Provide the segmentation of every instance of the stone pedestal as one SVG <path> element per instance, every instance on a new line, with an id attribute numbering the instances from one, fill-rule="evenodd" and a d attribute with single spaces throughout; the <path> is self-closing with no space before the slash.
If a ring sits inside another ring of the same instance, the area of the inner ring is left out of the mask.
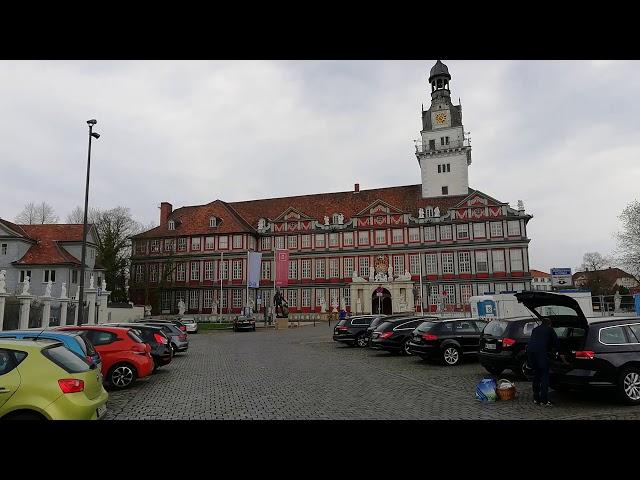
<path id="1" fill-rule="evenodd" d="M 45 329 L 49 327 L 49 323 L 51 307 L 51 302 L 52 298 L 46 296 L 41 298 L 43 302 L 42 318 L 41 323 L 41 328 Z"/>
<path id="2" fill-rule="evenodd" d="M 30 304 L 33 297 L 34 296 L 26 294 L 28 295 L 20 295 L 17 297 L 20 302 L 19 329 L 28 329 L 29 325 Z"/>
<path id="3" fill-rule="evenodd" d="M 288 318 L 277 318 L 276 321 L 276 329 L 287 329 L 289 325 L 289 323 Z"/>
<path id="4" fill-rule="evenodd" d="M 4 319 L 4 314 L 6 298 L 10 295 L 6 293 L 0 293 L 0 331 L 4 330 L 4 325 L 3 327 Z"/>
<path id="5" fill-rule="evenodd" d="M 61 306 L 60 315 L 60 326 L 66 326 L 67 315 L 67 311 L 69 300 L 68 298 L 62 298 L 58 301 L 60 301 L 60 308 Z"/>
<path id="6" fill-rule="evenodd" d="M 92 325 L 96 324 L 96 299 L 97 289 L 85 289 L 86 296 L 86 300 L 88 304 L 88 313 L 87 324 Z"/>
<path id="7" fill-rule="evenodd" d="M 111 292 L 107 291 L 102 291 L 98 299 L 99 303 L 98 310 L 98 324 L 108 323 L 108 309 L 107 311 L 108 303 L 108 297 Z"/>
<path id="8" fill-rule="evenodd" d="M 71 302 L 76 305 L 76 307 L 74 313 L 73 325 L 77 325 L 78 323 L 78 319 L 80 307 L 80 303 L 78 300 L 74 299 L 71 300 Z"/>

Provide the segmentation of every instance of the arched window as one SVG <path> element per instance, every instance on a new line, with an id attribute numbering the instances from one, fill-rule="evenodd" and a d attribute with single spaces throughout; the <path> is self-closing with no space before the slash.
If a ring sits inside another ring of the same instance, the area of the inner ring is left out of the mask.
<path id="1" fill-rule="evenodd" d="M 332 223 L 334 224 L 338 224 L 339 222 L 339 215 L 338 213 L 334 213 L 332 216 Z"/>
<path id="2" fill-rule="evenodd" d="M 175 224 L 174 220 L 169 220 L 168 223 L 168 230 L 175 230 Z"/>
<path id="3" fill-rule="evenodd" d="M 438 79 L 437 82 L 437 88 L 440 89 L 442 88 L 443 84 L 443 83 L 442 79 Z"/>
<path id="4" fill-rule="evenodd" d="M 213 217 L 210 217 L 209 221 L 209 225 L 212 229 L 213 228 L 217 227 L 217 219 L 214 215 Z"/>

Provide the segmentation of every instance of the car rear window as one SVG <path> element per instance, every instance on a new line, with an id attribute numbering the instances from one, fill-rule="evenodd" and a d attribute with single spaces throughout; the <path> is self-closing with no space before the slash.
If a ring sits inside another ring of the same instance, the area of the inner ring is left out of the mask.
<path id="1" fill-rule="evenodd" d="M 508 322 L 496 320 L 491 320 L 484 329 L 484 334 L 493 336 L 498 337 L 502 336 L 505 332 L 508 326 Z"/>
<path id="2" fill-rule="evenodd" d="M 341 319 L 343 320 L 339 320 L 339 323 L 338 321 L 337 326 L 341 326 L 346 324 L 348 320 L 349 319 Z"/>
<path id="3" fill-rule="evenodd" d="M 426 321 L 428 322 L 423 322 L 418 326 L 417 331 L 422 332 L 429 332 L 432 328 L 436 326 L 437 324 L 436 322 Z"/>
<path id="4" fill-rule="evenodd" d="M 62 368 L 69 373 L 79 373 L 88 371 L 90 368 L 89 364 L 78 356 L 63 346 L 61 345 L 43 349 L 42 354 L 54 363 Z"/>
<path id="5" fill-rule="evenodd" d="M 382 331 L 386 329 L 387 328 L 394 326 L 394 323 L 385 321 L 381 323 L 374 329 L 377 331 Z"/>
<path id="6" fill-rule="evenodd" d="M 522 327 L 522 335 L 525 337 L 530 337 L 533 331 L 536 327 L 540 325 L 540 321 L 535 321 L 531 322 L 526 322 Z"/>
<path id="7" fill-rule="evenodd" d="M 133 339 L 135 341 L 139 343 L 144 343 L 144 342 L 140 336 L 138 331 L 130 330 L 127 332 L 129 337 Z"/>

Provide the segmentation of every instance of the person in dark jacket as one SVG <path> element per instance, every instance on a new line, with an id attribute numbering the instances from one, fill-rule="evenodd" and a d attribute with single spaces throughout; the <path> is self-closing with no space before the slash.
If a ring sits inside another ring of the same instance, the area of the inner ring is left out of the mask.
<path id="1" fill-rule="evenodd" d="M 549 373 L 549 353 L 558 349 L 558 338 L 556 333 L 551 326 L 551 322 L 549 318 L 543 317 L 542 324 L 533 329 L 530 340 L 527 346 L 527 358 L 529 366 L 534 370 L 534 378 L 532 383 L 534 403 L 538 405 L 552 406 L 552 403 L 548 401 Z"/>

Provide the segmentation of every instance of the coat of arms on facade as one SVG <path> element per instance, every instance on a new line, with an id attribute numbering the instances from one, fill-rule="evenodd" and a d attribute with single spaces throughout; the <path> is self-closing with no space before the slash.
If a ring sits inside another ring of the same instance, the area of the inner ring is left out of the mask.
<path id="1" fill-rule="evenodd" d="M 374 266 L 376 274 L 386 274 L 388 270 L 389 262 L 388 257 L 384 255 L 378 255 L 375 259 Z"/>

